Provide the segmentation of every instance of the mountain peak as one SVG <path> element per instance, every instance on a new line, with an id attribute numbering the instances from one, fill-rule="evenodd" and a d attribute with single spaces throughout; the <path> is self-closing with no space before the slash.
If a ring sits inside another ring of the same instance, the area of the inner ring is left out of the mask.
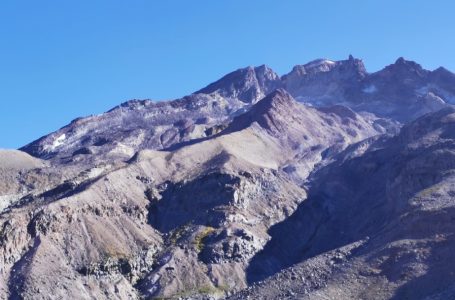
<path id="1" fill-rule="evenodd" d="M 400 57 L 395 61 L 396 62 L 388 67 L 402 68 L 410 70 L 414 70 L 420 72 L 424 71 L 424 70 L 421 65 L 411 60 L 406 60 L 405 58 L 401 57 Z"/>
<path id="2" fill-rule="evenodd" d="M 441 66 L 437 68 L 433 71 L 436 72 L 445 72 L 443 73 L 448 72 L 450 73 L 451 72 L 447 69 Z"/>
<path id="3" fill-rule="evenodd" d="M 277 107 L 293 105 L 297 103 L 295 99 L 284 89 L 282 88 L 278 88 L 269 94 L 264 98 L 257 103 L 256 104 L 252 109 L 252 110 L 256 110 L 256 114 L 260 108 L 263 109 L 269 109 L 273 107 Z"/>
<path id="4" fill-rule="evenodd" d="M 320 58 L 309 62 L 303 65 L 295 65 L 291 72 L 283 76 L 282 79 L 285 80 L 293 76 L 304 76 L 310 74 L 325 73 L 337 70 L 341 72 L 352 71 L 363 76 L 368 73 L 367 72 L 362 60 L 355 58 L 350 54 L 347 60 L 335 61 L 323 58 Z"/>
<path id="5" fill-rule="evenodd" d="M 403 58 L 405 57 L 399 57 L 395 62 L 395 64 L 405 64 L 406 62 L 407 61 Z"/>
<path id="6" fill-rule="evenodd" d="M 281 88 L 275 90 L 252 106 L 252 108 L 247 112 L 235 118 L 227 131 L 238 131 L 250 126 L 252 123 L 256 122 L 263 128 L 269 129 L 278 123 L 282 123 L 286 118 L 295 113 L 299 109 L 297 108 L 298 102 L 285 90 Z"/>
<path id="7" fill-rule="evenodd" d="M 441 66 L 431 72 L 434 74 L 442 75 L 444 76 L 448 76 L 454 78 L 455 78 L 455 74 L 453 73 L 449 70 Z"/>
<path id="8" fill-rule="evenodd" d="M 195 93 L 201 93 L 208 94 L 217 93 L 227 98 L 235 98 L 246 103 L 253 103 L 260 99 L 276 88 L 281 86 L 280 78 L 272 69 L 265 65 L 262 65 L 257 67 L 248 66 L 248 67 L 239 69 L 226 75 L 217 81 L 198 91 Z"/>
<path id="9" fill-rule="evenodd" d="M 343 60 L 337 61 L 337 64 L 340 66 L 348 66 L 357 72 L 357 73 L 365 75 L 367 74 L 367 71 L 364 64 L 362 59 L 356 58 L 351 54 L 350 53 L 347 60 Z"/>

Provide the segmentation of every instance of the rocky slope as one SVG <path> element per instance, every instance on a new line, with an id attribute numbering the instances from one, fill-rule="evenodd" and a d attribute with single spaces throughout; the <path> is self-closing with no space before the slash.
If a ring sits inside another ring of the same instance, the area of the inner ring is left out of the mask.
<path id="1" fill-rule="evenodd" d="M 204 288 L 217 293 L 246 286 L 246 270 L 251 257 L 263 247 L 269 238 L 267 231 L 271 226 L 289 216 L 306 196 L 306 191 L 287 173 L 297 173 L 293 176 L 303 181 L 316 164 L 342 150 L 348 145 L 379 133 L 359 115 L 347 109 L 348 115 L 320 110 L 299 104 L 285 90 L 277 90 L 258 102 L 246 113 L 235 118 L 225 130 L 212 137 L 168 151 L 142 150 L 127 163 L 119 163 L 108 170 L 82 180 L 73 179 L 43 193 L 31 196 L 33 200 L 9 209 L 2 217 L 2 225 L 5 229 L 3 247 L 4 282 L 10 283 L 2 288 L 11 294 L 30 298 L 39 291 L 44 295 L 49 293 L 79 297 L 104 297 L 106 293 L 123 297 L 189 294 L 197 293 Z M 25 265 L 13 257 L 23 257 L 30 252 Z M 83 287 L 96 277 L 95 286 Z M 50 274 L 43 282 L 41 271 Z M 60 277 L 59 272 L 65 272 L 65 280 Z M 55 269 L 49 270 L 48 266 L 51 262 Z M 289 113 L 295 113 L 290 120 Z M 330 148 L 329 154 L 322 154 Z"/>
<path id="2" fill-rule="evenodd" d="M 363 155 L 346 158 L 346 153 L 341 153 L 335 162 L 314 174 L 315 179 L 309 191 L 307 200 L 301 203 L 293 215 L 270 229 L 271 239 L 262 252 L 253 258 L 249 267 L 249 282 L 255 282 L 274 274 L 271 278 L 232 298 L 239 299 L 248 296 L 252 299 L 296 298 L 301 299 L 448 299 L 453 296 L 454 265 L 451 256 L 455 243 L 453 235 L 455 215 L 454 190 L 455 144 L 453 138 L 455 126 L 455 108 L 448 108 L 422 118 L 406 126 L 398 136 L 384 141 L 370 143 Z"/>
<path id="3" fill-rule="evenodd" d="M 129 101 L 104 114 L 78 119 L 63 128 L 24 147 L 19 151 L 0 151 L 0 299 L 45 299 L 49 298 L 100 299 L 180 298 L 288 299 L 403 299 L 444 298 L 453 294 L 453 268 L 450 257 L 453 250 L 453 168 L 455 109 L 451 107 L 454 75 L 443 68 L 426 72 L 418 64 L 401 59 L 377 73 L 369 74 L 360 60 L 351 57 L 345 61 L 319 60 L 300 66 L 281 78 L 266 66 L 238 70 L 192 95 L 170 102 Z"/>

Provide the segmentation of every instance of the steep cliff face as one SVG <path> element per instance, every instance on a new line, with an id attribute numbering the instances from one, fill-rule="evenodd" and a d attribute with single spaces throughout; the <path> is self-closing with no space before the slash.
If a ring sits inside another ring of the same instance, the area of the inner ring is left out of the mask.
<path id="1" fill-rule="evenodd" d="M 78 119 L 17 151 L 0 151 L 0 294 L 3 298 L 28 299 L 55 297 L 85 299 L 195 298 L 274 299 L 342 299 L 361 298 L 372 299 L 442 297 L 454 290 L 451 257 L 455 244 L 452 237 L 453 206 L 455 110 L 452 106 L 454 75 L 445 69 L 427 71 L 417 64 L 402 59 L 374 74 L 367 73 L 361 60 L 351 57 L 344 61 L 319 60 L 297 67 L 281 78 L 266 66 L 237 70 L 192 95 L 172 101 L 131 100 L 101 115 Z"/>

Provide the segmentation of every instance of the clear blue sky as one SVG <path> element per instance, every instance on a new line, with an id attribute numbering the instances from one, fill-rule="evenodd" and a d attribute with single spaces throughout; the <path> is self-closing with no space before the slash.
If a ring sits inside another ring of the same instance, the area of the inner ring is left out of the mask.
<path id="1" fill-rule="evenodd" d="M 21 0 L 1 0 L 0 5 L 0 148 L 16 148 L 61 127 L 78 116 L 101 113 L 126 100 L 134 98 L 170 99 L 189 94 L 235 69 L 250 65 L 267 64 L 280 74 L 289 71 L 293 65 L 303 63 L 316 58 L 344 59 L 351 53 L 357 57 L 363 58 L 369 71 L 375 71 L 392 62 L 399 56 L 414 60 L 431 69 L 442 65 L 455 71 L 455 2 L 451 0 L 349 0 L 315 1 L 291 0 L 208 0 L 154 1 L 79 0 L 75 1 Z"/>

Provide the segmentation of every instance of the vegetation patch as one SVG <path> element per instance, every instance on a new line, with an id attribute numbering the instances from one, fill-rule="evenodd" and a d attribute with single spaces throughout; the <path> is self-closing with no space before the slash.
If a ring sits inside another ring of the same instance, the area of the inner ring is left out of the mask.
<path id="1" fill-rule="evenodd" d="M 204 249 L 205 243 L 204 245 L 204 240 L 212 233 L 215 231 L 215 228 L 211 227 L 205 227 L 204 230 L 196 235 L 194 242 L 195 247 L 199 254 Z"/>
<path id="2" fill-rule="evenodd" d="M 182 226 L 181 226 L 174 230 L 172 232 L 169 237 L 168 241 L 169 245 L 174 246 L 176 245 L 181 238 L 188 234 L 188 233 L 191 229 L 190 224 L 186 224 Z"/>

